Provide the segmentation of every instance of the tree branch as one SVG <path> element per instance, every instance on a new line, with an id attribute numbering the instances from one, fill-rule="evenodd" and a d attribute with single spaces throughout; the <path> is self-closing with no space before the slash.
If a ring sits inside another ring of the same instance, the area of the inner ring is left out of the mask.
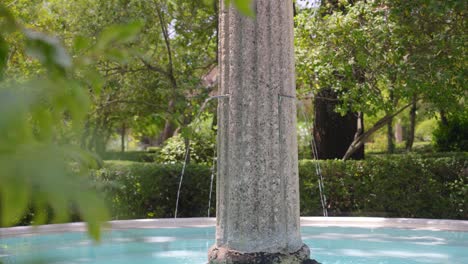
<path id="1" fill-rule="evenodd" d="M 413 102 L 411 102 L 392 114 L 388 115 L 385 116 L 376 123 L 375 123 L 373 127 L 359 136 L 355 138 L 349 147 L 343 158 L 343 162 L 350 158 L 353 153 L 363 145 L 366 140 L 373 134 L 388 123 L 395 117 L 405 110 L 409 107 L 412 106 Z"/>
<path id="2" fill-rule="evenodd" d="M 168 55 L 168 59 L 169 61 L 167 67 L 167 75 L 169 78 L 174 89 L 177 88 L 177 84 L 176 79 L 174 75 L 172 52 L 170 42 L 170 37 L 168 33 L 167 23 L 165 21 L 161 8 L 156 8 L 156 10 L 160 23 L 161 28 L 163 35 Z"/>
<path id="3" fill-rule="evenodd" d="M 140 58 L 141 62 L 150 70 L 161 73 L 162 74 L 170 78 L 170 73 L 160 67 L 153 65 L 149 63 L 145 60 L 142 58 Z"/>

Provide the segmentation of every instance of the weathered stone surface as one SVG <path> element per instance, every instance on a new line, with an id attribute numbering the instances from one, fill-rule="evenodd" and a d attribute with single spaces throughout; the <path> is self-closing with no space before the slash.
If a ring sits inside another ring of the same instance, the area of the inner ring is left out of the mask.
<path id="1" fill-rule="evenodd" d="M 209 253 L 222 263 L 244 263 L 231 261 L 237 256 L 234 252 L 243 252 L 238 256 L 246 256 L 260 254 L 266 258 L 274 256 L 291 256 L 294 260 L 294 254 L 304 248 L 300 235 L 298 170 L 296 124 L 296 111 L 293 36 L 293 18 L 292 1 L 264 0 L 254 0 L 256 18 L 251 18 L 240 15 L 233 7 L 227 8 L 221 0 L 220 25 L 220 95 L 226 95 L 219 100 L 218 117 L 218 157 L 216 253 Z"/>
<path id="2" fill-rule="evenodd" d="M 309 260 L 305 260 L 302 264 L 322 264 L 320 263 L 315 260 L 307 259 Z"/>
<path id="3" fill-rule="evenodd" d="M 251 253 L 241 253 L 237 251 L 231 250 L 225 248 L 221 248 L 211 247 L 209 254 L 209 263 L 212 264 L 316 264 L 317 262 L 308 259 L 310 254 L 309 248 L 305 245 L 302 248 L 295 252 L 286 254 L 282 253 L 267 253 L 263 252 Z"/>

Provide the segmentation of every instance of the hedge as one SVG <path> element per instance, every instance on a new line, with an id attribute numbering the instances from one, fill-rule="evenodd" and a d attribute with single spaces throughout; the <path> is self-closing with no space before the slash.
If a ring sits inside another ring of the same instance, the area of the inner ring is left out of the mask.
<path id="1" fill-rule="evenodd" d="M 468 219 L 468 160 L 466 154 L 440 158 L 425 158 L 414 155 L 376 156 L 364 161 L 349 161 L 345 162 L 334 160 L 316 162 L 308 160 L 300 161 L 301 216 L 317 216 L 322 214 L 315 167 L 319 163 L 323 173 L 329 216 L 374 216 L 452 219 Z M 181 169 L 183 165 L 160 165 L 152 163 L 118 162 L 105 162 L 104 168 L 96 172 L 95 177 L 101 185 L 101 189 L 107 197 L 114 219 L 151 218 L 173 217 Z M 179 217 L 198 217 L 207 215 L 211 168 L 203 165 L 191 165 L 186 168 L 179 204 Z M 215 215 L 215 189 L 212 196 L 211 216 Z"/>
<path id="2" fill-rule="evenodd" d="M 444 158 L 423 158 L 412 155 L 401 155 L 397 156 L 376 157 L 365 161 L 351 161 L 345 162 L 333 160 L 319 162 L 320 166 L 323 172 L 329 215 L 340 216 L 365 216 L 458 219 L 468 219 L 468 161 L 466 156 L 456 156 Z M 315 161 L 301 161 L 300 166 L 301 208 L 301 215 L 319 215 L 321 211 L 315 172 Z"/>
<path id="3" fill-rule="evenodd" d="M 144 151 L 128 151 L 124 152 L 107 152 L 101 155 L 102 160 L 120 160 L 125 161 L 144 162 L 154 162 L 156 158 L 156 154 L 154 152 Z"/>
<path id="4" fill-rule="evenodd" d="M 174 217 L 174 212 L 182 167 L 182 164 L 174 164 L 162 165 L 154 163 L 143 163 L 124 161 L 106 161 L 104 167 L 95 173 L 98 187 L 107 199 L 113 218 L 118 219 L 161 218 Z M 178 215 L 180 217 L 188 217 L 207 216 L 211 168 L 204 165 L 189 165 L 186 169 L 180 197 Z M 213 200 L 212 214 L 213 216 L 215 211 L 214 206 L 215 202 Z M 215 199 L 214 192 L 212 198 Z"/>

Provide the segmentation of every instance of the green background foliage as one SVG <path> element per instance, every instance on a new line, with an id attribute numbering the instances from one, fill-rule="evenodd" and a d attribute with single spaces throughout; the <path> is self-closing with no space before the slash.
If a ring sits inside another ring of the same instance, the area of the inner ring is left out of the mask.
<path id="1" fill-rule="evenodd" d="M 116 127 L 123 124 L 135 127 L 135 131 L 148 131 L 144 124 L 156 125 L 156 131 L 169 123 L 183 128 L 189 125 L 199 105 L 209 91 L 200 90 L 200 75 L 213 65 L 216 43 L 213 33 L 216 27 L 217 16 L 212 7 L 184 1 L 95 1 L 85 0 L 73 1 L 53 0 L 46 3 L 42 1 L 8 1 L 0 5 L 0 135 L 0 226 L 10 226 L 20 222 L 25 212 L 33 211 L 28 216 L 33 224 L 65 222 L 78 219 L 87 221 L 90 235 L 98 240 L 100 224 L 109 217 L 101 198 L 91 190 L 90 170 L 98 167 L 101 159 L 87 150 L 104 154 L 106 140 Z M 235 0 L 234 6 L 247 14 L 251 12 L 247 1 Z M 60 33 L 61 40 L 54 36 L 50 32 Z M 159 101 L 156 105 L 150 101 Z"/>
<path id="2" fill-rule="evenodd" d="M 433 116 L 438 112 L 449 112 L 453 113 L 463 111 L 466 93 L 465 76 L 467 60 L 466 37 L 464 32 L 466 27 L 466 5 L 458 1 L 449 1 L 445 3 L 434 1 L 424 1 L 375 0 L 377 1 L 322 1 L 321 7 L 301 10 L 296 17 L 296 64 L 299 96 L 315 96 L 325 89 L 329 89 L 336 93 L 338 103 L 335 111 L 343 115 L 349 112 L 362 112 L 365 116 L 365 129 L 373 132 L 374 124 L 384 121 L 391 124 L 393 118 L 386 118 L 396 114 L 399 118 L 406 112 L 399 112 L 414 101 L 416 106 L 424 104 L 424 111 L 418 111 L 417 115 L 425 113 Z M 374 119 L 378 121 L 366 122 Z"/>
<path id="3" fill-rule="evenodd" d="M 21 24 L 16 20 L 14 14 L 16 9 L 11 12 L 4 6 L 0 4 L 0 39 L 2 49 L 0 60 L 8 62 L 0 64 L 3 79 L 0 83 L 0 165 L 0 226 L 10 226 L 16 224 L 30 208 L 36 212 L 32 220 L 34 224 L 69 222 L 71 207 L 78 214 L 80 218 L 88 223 L 89 234 L 95 239 L 99 239 L 101 224 L 108 219 L 108 213 L 101 198 L 92 191 L 88 177 L 91 169 L 97 167 L 96 159 L 93 154 L 83 150 L 68 140 L 60 140 L 65 130 L 75 139 L 80 133 L 82 121 L 86 115 L 90 105 L 86 88 L 98 88 L 95 82 L 87 83 L 76 77 L 79 73 L 88 81 L 93 79 L 88 77 L 91 72 L 82 73 L 84 57 L 75 60 L 66 50 L 58 39 Z M 136 33 L 136 26 L 130 25 L 112 28 L 112 33 L 103 33 L 94 46 L 88 48 L 93 55 L 107 55 L 106 47 L 111 44 L 128 42 Z M 10 60 L 16 56 L 31 62 L 28 68 L 36 70 L 36 74 L 30 76 L 16 73 L 15 66 L 10 72 Z M 22 40 L 16 43 L 15 38 Z"/>

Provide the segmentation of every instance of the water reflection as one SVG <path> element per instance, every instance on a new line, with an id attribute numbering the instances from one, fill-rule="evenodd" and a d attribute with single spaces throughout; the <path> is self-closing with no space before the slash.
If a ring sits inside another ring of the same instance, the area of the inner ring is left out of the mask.
<path id="1" fill-rule="evenodd" d="M 1 239 L 0 244 L 0 261 L 17 264 L 32 263 L 57 263 L 124 264 L 169 263 L 180 264 L 184 263 L 205 264 L 208 248 L 213 244 L 214 228 L 173 228 L 169 229 L 159 229 L 121 230 L 105 233 L 103 243 L 96 244 L 88 240 L 85 234 L 77 233 L 71 233 Z M 306 227 L 302 229 L 304 242 L 310 246 L 313 257 L 324 264 L 399 264 L 444 263 L 457 264 L 468 263 L 468 248 L 467 233 L 402 230 L 398 229 L 372 229 L 328 227 Z"/>

